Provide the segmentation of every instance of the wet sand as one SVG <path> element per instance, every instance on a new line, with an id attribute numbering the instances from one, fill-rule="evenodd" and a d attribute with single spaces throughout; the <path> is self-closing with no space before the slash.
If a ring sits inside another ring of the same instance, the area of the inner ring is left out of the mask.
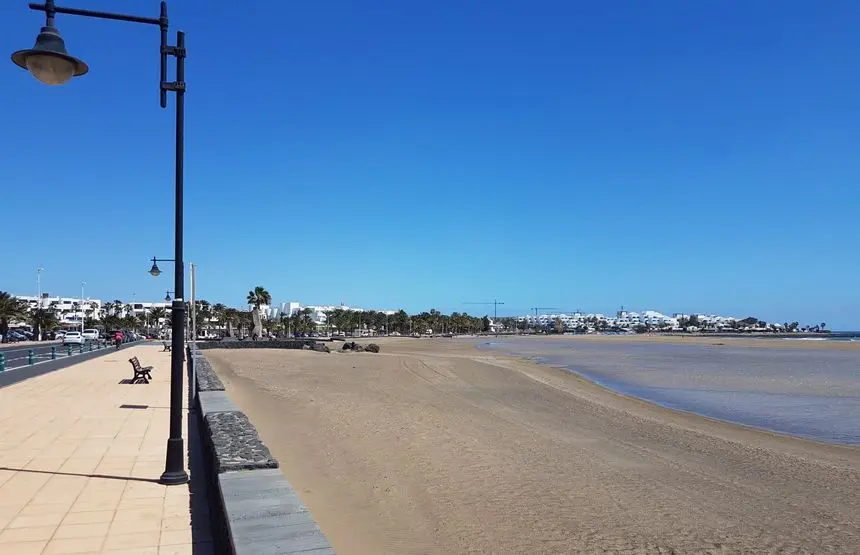
<path id="1" fill-rule="evenodd" d="M 531 337 L 538 341 L 559 342 L 612 343 L 660 343 L 686 345 L 722 345 L 738 347 L 777 348 L 791 348 L 837 350 L 860 350 L 860 341 L 825 341 L 826 336 L 807 338 L 755 337 L 741 335 L 735 336 L 725 336 L 690 334 L 667 335 L 653 334 L 636 334 L 622 335 L 600 334 L 589 334 L 587 335 L 571 335 L 559 336 L 555 335 L 539 336 L 506 336 L 510 337 Z"/>
<path id="2" fill-rule="evenodd" d="M 383 339 L 381 354 L 262 350 L 218 350 L 206 352 L 233 398 L 255 423 L 289 479 L 339 554 L 416 553 L 857 553 L 860 542 L 860 452 L 858 448 L 815 443 L 676 412 L 616 394 L 566 372 L 474 348 L 472 344 L 454 339 Z"/>

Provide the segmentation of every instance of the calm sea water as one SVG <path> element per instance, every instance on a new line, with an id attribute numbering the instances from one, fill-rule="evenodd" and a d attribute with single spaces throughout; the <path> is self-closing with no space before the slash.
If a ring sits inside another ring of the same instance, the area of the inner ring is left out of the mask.
<path id="1" fill-rule="evenodd" d="M 860 444 L 860 351 L 834 351 L 793 347 L 754 348 L 725 345 L 684 345 L 649 343 L 601 343 L 552 341 L 545 338 L 500 338 L 480 343 L 479 348 L 498 350 L 569 370 L 611 389 L 668 407 L 793 435 L 835 443 Z"/>

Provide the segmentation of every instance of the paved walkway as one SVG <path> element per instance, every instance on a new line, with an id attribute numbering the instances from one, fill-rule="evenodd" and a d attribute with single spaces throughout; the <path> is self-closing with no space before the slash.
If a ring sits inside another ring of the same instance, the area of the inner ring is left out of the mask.
<path id="1" fill-rule="evenodd" d="M 150 555 L 211 553 L 208 514 L 204 492 L 199 493 L 202 475 L 197 471 L 190 485 L 166 487 L 157 482 L 163 470 L 169 426 L 169 353 L 161 353 L 161 344 L 132 347 L 0 389 L 0 552 L 4 555 L 103 553 Z M 143 365 L 154 365 L 152 383 L 133 385 L 119 383 L 133 374 L 128 359 L 137 355 Z M 191 447 L 200 447 L 196 436 Z"/>

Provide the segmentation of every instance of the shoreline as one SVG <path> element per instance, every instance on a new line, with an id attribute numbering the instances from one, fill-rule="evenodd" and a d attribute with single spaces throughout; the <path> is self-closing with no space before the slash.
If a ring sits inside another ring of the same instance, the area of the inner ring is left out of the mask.
<path id="1" fill-rule="evenodd" d="M 775 434 L 784 437 L 801 439 L 827 445 L 860 446 L 860 434 L 825 437 L 808 428 L 802 430 L 802 425 L 784 421 L 781 426 L 772 424 L 773 419 L 746 413 L 744 417 L 738 417 L 736 411 L 725 411 L 727 415 L 709 414 L 709 406 L 700 404 L 697 408 L 691 401 L 658 398 L 663 386 L 655 384 L 639 384 L 621 379 L 601 376 L 598 372 L 587 369 L 578 369 L 572 364 L 555 360 L 547 360 L 550 356 L 512 352 L 513 344 L 510 350 L 499 348 L 499 342 L 481 342 L 474 343 L 477 350 L 497 353 L 502 352 L 517 359 L 553 368 L 576 376 L 612 393 L 645 402 L 658 407 L 723 423 Z M 574 346 L 578 344 L 613 343 L 640 345 L 645 344 L 657 344 L 687 346 L 693 345 L 732 348 L 785 349 L 837 351 L 851 351 L 860 350 L 860 345 L 849 343 L 809 343 L 791 344 L 774 343 L 767 339 L 761 340 L 734 338 L 726 342 L 711 342 L 703 338 L 691 342 L 689 337 L 676 342 L 673 336 L 638 336 L 583 337 L 575 336 L 558 337 L 556 341 Z M 794 395 L 786 392 L 733 392 L 773 399 L 792 399 Z"/>
<path id="2" fill-rule="evenodd" d="M 435 340 L 394 339 L 380 341 L 382 354 L 211 350 L 207 354 L 237 404 L 247 412 L 282 465 L 282 469 L 339 553 L 407 553 L 498 552 L 566 553 L 610 549 L 647 553 L 661 550 L 730 552 L 796 548 L 813 551 L 827 545 L 837 552 L 848 552 L 860 539 L 860 448 L 794 437 L 664 407 L 614 391 L 563 369 L 475 348 L 475 344 Z"/>
<path id="3" fill-rule="evenodd" d="M 452 339 L 476 339 L 489 342 L 522 339 L 556 342 L 584 343 L 599 342 L 638 343 L 663 343 L 685 345 L 737 346 L 767 348 L 789 348 L 843 350 L 860 350 L 860 341 L 836 341 L 823 337 L 775 337 L 771 336 L 755 337 L 731 335 L 723 336 L 712 335 L 670 334 L 579 334 L 577 335 L 510 335 L 488 336 L 459 336 Z M 433 338 L 433 340 L 449 340 L 453 338 Z M 390 338 L 374 338 L 383 341 Z"/>
<path id="4" fill-rule="evenodd" d="M 483 349 L 476 343 L 473 348 L 480 352 L 491 352 L 496 356 L 509 359 L 513 363 L 533 364 L 544 368 L 548 368 L 577 379 L 583 388 L 597 388 L 602 394 L 613 396 L 628 402 L 641 404 L 647 407 L 672 414 L 676 413 L 684 418 L 702 419 L 718 426 L 727 426 L 755 433 L 763 433 L 780 440 L 792 440 L 811 443 L 826 447 L 842 447 L 854 450 L 860 450 L 860 443 L 848 443 L 824 440 L 810 436 L 802 436 L 767 428 L 711 416 L 691 410 L 666 405 L 650 399 L 621 391 L 603 382 L 599 379 L 561 365 L 533 360 L 529 356 L 504 353 Z M 659 414 L 655 415 L 660 418 Z"/>

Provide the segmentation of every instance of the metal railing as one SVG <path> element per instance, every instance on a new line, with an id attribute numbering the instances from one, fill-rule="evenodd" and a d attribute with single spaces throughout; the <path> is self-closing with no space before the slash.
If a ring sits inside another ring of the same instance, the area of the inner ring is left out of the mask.
<path id="1" fill-rule="evenodd" d="M 50 347 L 50 351 L 42 351 L 37 353 L 35 348 L 31 348 L 7 350 L 0 352 L 0 372 L 6 371 L 6 366 L 8 362 L 19 360 L 27 358 L 27 365 L 18 365 L 11 369 L 27 366 L 31 366 L 52 360 L 56 360 L 59 357 L 67 358 L 106 349 L 114 344 L 106 340 L 99 339 L 95 341 L 89 341 L 85 343 L 77 344 L 77 348 L 71 344 L 65 345 L 65 352 L 58 353 L 56 345 Z M 123 344 L 131 343 L 135 343 L 136 341 L 123 342 Z M 21 355 L 12 357 L 9 355 Z"/>

